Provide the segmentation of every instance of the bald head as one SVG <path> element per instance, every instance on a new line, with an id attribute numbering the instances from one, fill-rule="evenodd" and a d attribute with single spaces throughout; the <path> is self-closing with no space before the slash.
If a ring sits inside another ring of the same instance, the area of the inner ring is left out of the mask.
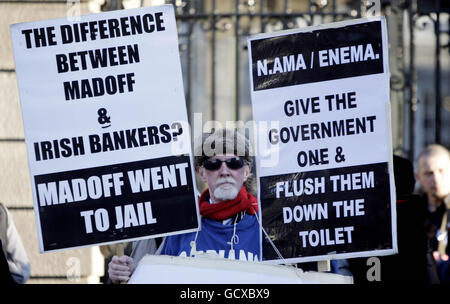
<path id="1" fill-rule="evenodd" d="M 426 147 L 418 157 L 416 179 L 421 185 L 428 196 L 430 203 L 434 203 L 436 206 L 440 205 L 445 197 L 450 194 L 450 152 L 444 147 L 440 145 L 434 144 Z"/>

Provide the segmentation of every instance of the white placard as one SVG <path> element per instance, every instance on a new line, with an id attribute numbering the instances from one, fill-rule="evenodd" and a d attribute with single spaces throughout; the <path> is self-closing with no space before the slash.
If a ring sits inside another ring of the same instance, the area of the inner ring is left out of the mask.
<path id="1" fill-rule="evenodd" d="M 329 273 L 309 272 L 305 272 L 299 268 L 290 266 L 270 265 L 262 263 L 237 260 L 231 260 L 214 256 L 199 256 L 194 258 L 165 256 L 146 255 L 138 264 L 129 282 L 131 284 L 353 284 L 353 277 Z M 270 297 L 270 291 L 266 291 L 261 288 L 258 297 L 255 293 L 255 298 L 263 299 Z M 226 298 L 233 291 L 229 290 L 228 294 L 222 293 L 211 294 L 211 298 Z M 180 298 L 193 298 L 192 294 L 186 289 L 186 293 L 180 294 Z"/>
<path id="2" fill-rule="evenodd" d="M 257 35 L 248 39 L 250 65 L 253 117 L 257 124 L 270 127 L 259 129 L 260 147 L 270 147 L 272 161 L 257 158 L 257 170 L 259 177 L 259 195 L 263 226 L 284 259 L 280 257 L 266 239 L 264 246 L 263 259 L 275 263 L 313 261 L 342 258 L 394 254 L 397 250 L 395 201 L 390 120 L 388 43 L 385 18 L 375 18 L 354 20 L 274 33 Z"/>
<path id="3" fill-rule="evenodd" d="M 35 209 L 41 253 L 42 252 L 199 230 L 199 220 L 191 149 L 178 46 L 177 30 L 173 6 L 169 5 L 128 10 L 124 10 L 81 16 L 79 20 L 73 21 L 64 18 L 11 25 L 11 30 Z"/>

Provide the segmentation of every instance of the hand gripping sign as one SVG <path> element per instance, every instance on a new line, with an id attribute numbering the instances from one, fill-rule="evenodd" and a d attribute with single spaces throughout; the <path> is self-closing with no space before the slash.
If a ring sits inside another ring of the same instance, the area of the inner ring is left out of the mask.
<path id="1" fill-rule="evenodd" d="M 274 263 L 316 261 L 330 259 L 393 254 L 397 251 L 395 201 L 390 120 L 388 46 L 385 18 L 378 17 L 329 24 L 320 26 L 254 36 L 248 39 L 250 62 L 251 88 L 253 116 L 256 121 L 273 127 L 260 131 L 257 137 L 263 141 L 259 146 L 266 147 L 279 154 L 276 163 L 257 161 L 259 179 L 259 195 L 262 217 L 262 225 L 270 240 L 263 241 L 263 259 Z"/>
<path id="2" fill-rule="evenodd" d="M 125 10 L 83 16 L 78 20 L 59 19 L 11 25 L 11 29 L 31 179 L 31 183 L 41 252 L 139 239 L 199 230 L 199 220 L 189 135 L 185 127 L 187 118 L 178 49 L 177 32 L 173 6 L 164 6 Z M 177 141 L 177 154 L 173 153 L 172 144 Z"/>

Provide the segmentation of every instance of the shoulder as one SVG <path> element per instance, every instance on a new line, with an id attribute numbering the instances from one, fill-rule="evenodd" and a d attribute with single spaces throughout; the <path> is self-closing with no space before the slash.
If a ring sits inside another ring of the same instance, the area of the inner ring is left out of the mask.
<path id="1" fill-rule="evenodd" d="M 257 215 L 253 215 L 245 214 L 245 215 L 242 219 L 238 224 L 238 226 L 249 227 L 259 226 L 259 224 L 258 220 Z"/>
<path id="2" fill-rule="evenodd" d="M 195 233 L 197 232 L 187 232 L 189 233 L 185 233 L 172 235 L 165 237 L 165 239 L 162 245 L 163 247 L 172 246 L 176 244 L 183 243 L 191 240 L 195 237 Z"/>
<path id="3" fill-rule="evenodd" d="M 4 207 L 3 203 L 0 202 L 0 213 L 3 214 L 7 214 L 7 210 L 5 206 Z"/>
<path id="4" fill-rule="evenodd" d="M 188 233 L 166 236 L 158 252 L 158 253 L 162 255 L 166 255 L 179 256 L 182 251 L 186 251 L 190 248 L 190 244 L 195 238 L 195 232 Z"/>
<path id="5" fill-rule="evenodd" d="M 9 221 L 9 217 L 7 208 L 0 202 L 0 223 L 4 223 L 7 228 Z"/>

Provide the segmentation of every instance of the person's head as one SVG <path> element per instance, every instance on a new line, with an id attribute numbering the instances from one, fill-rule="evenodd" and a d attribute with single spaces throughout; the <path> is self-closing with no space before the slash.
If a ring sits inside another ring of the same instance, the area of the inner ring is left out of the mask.
<path id="1" fill-rule="evenodd" d="M 212 133 L 204 134 L 202 141 L 194 150 L 194 159 L 196 170 L 202 181 L 208 185 L 210 196 L 214 202 L 230 200 L 235 198 L 244 184 L 248 181 L 250 175 L 252 159 L 251 156 L 251 148 L 248 140 L 240 133 L 234 130 L 226 129 L 219 129 Z"/>
<path id="2" fill-rule="evenodd" d="M 418 157 L 418 169 L 415 175 L 416 179 L 421 185 L 431 201 L 440 203 L 446 196 L 450 194 L 450 153 L 444 146 L 433 144 L 426 147 Z"/>

